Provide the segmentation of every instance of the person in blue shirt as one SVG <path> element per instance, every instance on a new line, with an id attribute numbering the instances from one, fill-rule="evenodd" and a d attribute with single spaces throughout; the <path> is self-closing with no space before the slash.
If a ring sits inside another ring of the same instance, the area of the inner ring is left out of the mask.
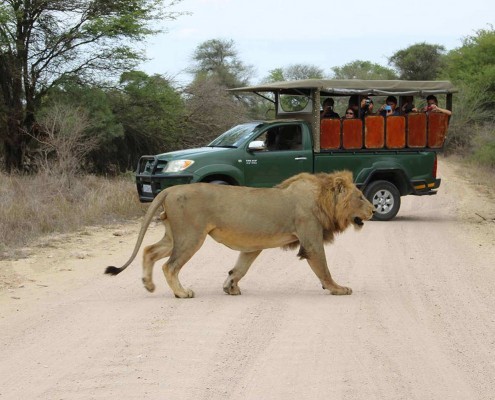
<path id="1" fill-rule="evenodd" d="M 379 110 L 379 114 L 383 116 L 396 116 L 400 115 L 400 111 L 397 107 L 397 98 L 394 96 L 388 96 L 386 99 L 385 104 L 382 105 Z"/>

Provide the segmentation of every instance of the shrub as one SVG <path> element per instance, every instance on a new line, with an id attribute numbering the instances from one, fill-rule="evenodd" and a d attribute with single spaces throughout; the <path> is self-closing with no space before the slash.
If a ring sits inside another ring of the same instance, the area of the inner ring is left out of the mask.
<path id="1" fill-rule="evenodd" d="M 88 225 L 101 225 L 119 222 L 131 218 L 142 216 L 145 207 L 139 203 L 135 186 L 129 178 L 114 178 L 110 179 L 92 176 L 73 177 L 71 186 L 66 185 L 60 178 L 45 173 L 29 176 L 0 174 L 0 243 L 4 243 L 1 252 L 11 247 L 22 247 L 44 234 L 76 231 Z"/>

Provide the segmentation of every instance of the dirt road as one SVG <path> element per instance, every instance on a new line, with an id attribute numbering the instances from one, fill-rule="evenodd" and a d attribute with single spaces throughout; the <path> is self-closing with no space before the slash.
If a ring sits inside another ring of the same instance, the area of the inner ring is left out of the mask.
<path id="1" fill-rule="evenodd" d="M 326 248 L 330 269 L 338 283 L 354 288 L 352 296 L 332 296 L 322 289 L 308 266 L 291 252 L 272 250 L 263 252 L 241 283 L 242 296 L 225 296 L 221 286 L 236 257 L 236 253 L 209 240 L 180 274 L 182 282 L 195 290 L 196 299 L 176 300 L 162 278 L 160 267 L 155 268 L 156 293 L 150 294 L 142 288 L 140 259 L 118 277 L 103 276 L 104 266 L 124 263 L 134 243 L 139 224 L 87 231 L 82 234 L 47 240 L 44 247 L 33 247 L 28 258 L 0 263 L 0 399 L 164 399 L 168 400 L 267 399 L 299 400 L 304 399 L 495 399 L 495 200 L 458 176 L 452 164 L 443 161 L 438 168 L 443 181 L 439 195 L 426 198 L 406 197 L 395 221 L 366 223 L 361 232 L 348 231 Z M 144 243 L 151 243 L 162 235 L 162 226 L 152 227 Z"/>

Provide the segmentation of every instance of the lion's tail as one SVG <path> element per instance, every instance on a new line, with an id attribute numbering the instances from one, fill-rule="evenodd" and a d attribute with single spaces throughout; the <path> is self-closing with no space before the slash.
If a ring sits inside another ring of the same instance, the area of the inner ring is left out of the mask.
<path id="1" fill-rule="evenodd" d="M 138 237 L 132 254 L 128 260 L 123 266 L 119 268 L 114 266 L 110 266 L 105 269 L 105 274 L 113 275 L 117 275 L 126 269 L 132 262 L 136 256 L 140 248 L 145 235 L 151 221 L 156 212 L 160 206 L 164 202 L 167 195 L 167 191 L 165 190 L 158 194 L 150 205 L 144 217 Z"/>

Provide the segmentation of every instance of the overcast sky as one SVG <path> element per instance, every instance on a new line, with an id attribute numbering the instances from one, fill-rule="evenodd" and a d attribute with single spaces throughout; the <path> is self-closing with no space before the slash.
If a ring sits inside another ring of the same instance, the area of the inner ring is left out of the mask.
<path id="1" fill-rule="evenodd" d="M 449 51 L 462 45 L 462 39 L 480 29 L 486 29 L 495 24 L 495 0 L 488 0 L 384 1 L 302 0 L 184 0 L 173 10 L 191 12 L 192 15 L 179 17 L 176 21 L 166 21 L 163 26 L 168 31 L 147 41 L 146 54 L 151 59 L 140 67 L 149 74 L 156 73 L 174 77 L 182 84 L 191 78 L 184 70 L 191 65 L 192 54 L 198 45 L 209 39 L 234 40 L 240 59 L 255 68 L 256 74 L 251 83 L 257 83 L 273 69 L 299 63 L 309 64 L 321 67 L 326 75 L 330 75 L 332 66 L 341 66 L 354 60 L 366 60 L 388 67 L 388 58 L 397 51 L 413 44 L 424 42 L 443 45 Z"/>

